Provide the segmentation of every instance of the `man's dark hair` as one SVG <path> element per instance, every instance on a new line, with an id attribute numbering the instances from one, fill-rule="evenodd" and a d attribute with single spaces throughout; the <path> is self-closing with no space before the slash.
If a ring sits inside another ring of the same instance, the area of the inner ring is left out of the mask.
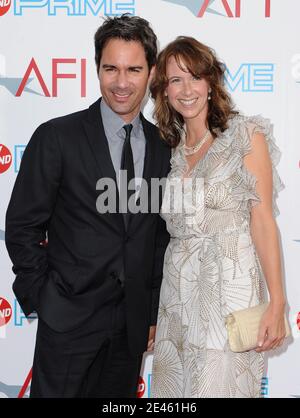
<path id="1" fill-rule="evenodd" d="M 126 41 L 135 41 L 140 42 L 144 49 L 149 70 L 156 64 L 157 56 L 157 38 L 148 21 L 140 17 L 125 14 L 119 17 L 107 18 L 103 24 L 98 29 L 94 36 L 95 50 L 95 59 L 98 73 L 103 49 L 109 40 L 114 39 L 120 39 Z"/>

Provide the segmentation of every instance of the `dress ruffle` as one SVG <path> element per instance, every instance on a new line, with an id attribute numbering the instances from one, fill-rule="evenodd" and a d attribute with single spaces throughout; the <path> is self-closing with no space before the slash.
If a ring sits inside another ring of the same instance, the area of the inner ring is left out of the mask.
<path id="1" fill-rule="evenodd" d="M 270 121 L 258 115 L 248 117 L 240 114 L 233 117 L 229 120 L 229 127 L 223 132 L 218 135 L 204 157 L 190 172 L 190 174 L 196 174 L 196 177 L 207 175 L 207 170 L 212 171 L 221 159 L 224 165 L 222 181 L 229 177 L 234 178 L 235 185 L 232 191 L 232 196 L 242 204 L 249 204 L 250 208 L 260 202 L 256 189 L 257 178 L 246 169 L 242 158 L 251 152 L 251 139 L 254 133 L 260 133 L 264 134 L 267 142 L 272 165 L 273 181 L 273 213 L 276 217 L 279 213 L 276 201 L 278 194 L 284 187 L 283 183 L 276 168 L 280 160 L 281 152 L 275 143 L 275 139 L 273 135 L 273 127 Z M 172 173 L 172 177 L 181 177 L 188 172 L 188 168 L 183 149 L 183 140 L 173 151 L 171 161 Z"/>
<path id="2" fill-rule="evenodd" d="M 273 133 L 273 126 L 270 120 L 263 117 L 259 115 L 254 115 L 256 116 L 244 117 L 245 122 L 248 132 L 247 141 L 245 151 L 245 155 L 251 151 L 251 139 L 254 133 L 261 133 L 265 136 L 267 143 L 270 157 L 272 165 L 273 181 L 273 213 L 275 217 L 280 213 L 276 202 L 279 192 L 283 190 L 285 186 L 284 185 L 278 173 L 277 168 L 281 157 L 281 153 L 278 147 L 275 142 L 275 139 Z"/>

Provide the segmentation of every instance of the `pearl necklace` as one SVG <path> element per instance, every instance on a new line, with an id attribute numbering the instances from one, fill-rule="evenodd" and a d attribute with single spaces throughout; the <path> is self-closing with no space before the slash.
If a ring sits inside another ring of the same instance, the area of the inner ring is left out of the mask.
<path id="1" fill-rule="evenodd" d="M 189 147 L 185 144 L 183 145 L 185 156 L 194 154 L 199 151 L 202 147 L 207 141 L 210 138 L 211 134 L 210 130 L 208 128 L 204 135 L 198 142 L 197 144 L 191 147 Z"/>

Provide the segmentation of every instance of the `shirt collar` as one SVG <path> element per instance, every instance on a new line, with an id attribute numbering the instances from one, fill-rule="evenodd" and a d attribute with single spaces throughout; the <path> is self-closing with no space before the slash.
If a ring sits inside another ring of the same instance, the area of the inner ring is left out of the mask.
<path id="1" fill-rule="evenodd" d="M 100 108 L 103 124 L 106 130 L 112 135 L 117 135 L 123 138 L 125 134 L 125 132 L 123 128 L 126 124 L 122 118 L 117 114 L 108 106 L 103 98 L 100 103 Z M 130 123 L 133 125 L 132 132 L 135 136 L 139 136 L 139 132 L 142 127 L 142 124 L 139 113 Z"/>

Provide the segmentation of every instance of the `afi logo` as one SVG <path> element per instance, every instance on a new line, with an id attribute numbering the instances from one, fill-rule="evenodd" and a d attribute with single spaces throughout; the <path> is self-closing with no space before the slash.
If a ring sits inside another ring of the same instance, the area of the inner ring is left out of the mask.
<path id="1" fill-rule="evenodd" d="M 2 16 L 7 13 L 11 5 L 11 0 L 0 0 L 0 16 Z"/>
<path id="2" fill-rule="evenodd" d="M 8 170 L 12 162 L 12 156 L 10 151 L 5 145 L 1 144 L 0 145 L 0 174 L 3 173 Z"/>
<path id="3" fill-rule="evenodd" d="M 175 4 L 186 6 L 196 17 L 202 18 L 205 13 L 210 13 L 220 15 L 224 15 L 230 18 L 240 18 L 241 16 L 242 3 L 245 1 L 239 0 L 234 0 L 230 2 L 227 0 L 163 0 Z M 260 0 L 264 3 L 265 9 L 265 17 L 268 18 L 270 17 L 271 9 L 271 0 Z M 218 4 L 222 9 L 222 13 L 219 12 L 210 6 Z"/>
<path id="4" fill-rule="evenodd" d="M 29 396 L 29 385 L 31 381 L 32 375 L 32 370 L 31 368 L 27 376 L 23 385 L 22 386 L 5 384 L 5 383 L 0 381 L 0 398 L 28 398 Z"/>
<path id="5" fill-rule="evenodd" d="M 9 92 L 19 98 L 25 91 L 33 94 L 42 95 L 34 90 L 28 88 L 28 84 L 32 82 L 35 78 L 39 84 L 44 96 L 49 97 L 58 97 L 58 80 L 73 79 L 79 79 L 79 84 L 78 89 L 81 97 L 86 97 L 86 59 L 66 58 L 53 58 L 51 61 L 51 67 L 50 72 L 52 80 L 52 84 L 51 87 L 46 84 L 45 80 L 36 60 L 32 58 L 22 78 L 4 77 L 0 77 L 0 85 L 4 86 Z M 59 69 L 61 64 L 72 66 L 69 72 L 63 72 Z"/>

